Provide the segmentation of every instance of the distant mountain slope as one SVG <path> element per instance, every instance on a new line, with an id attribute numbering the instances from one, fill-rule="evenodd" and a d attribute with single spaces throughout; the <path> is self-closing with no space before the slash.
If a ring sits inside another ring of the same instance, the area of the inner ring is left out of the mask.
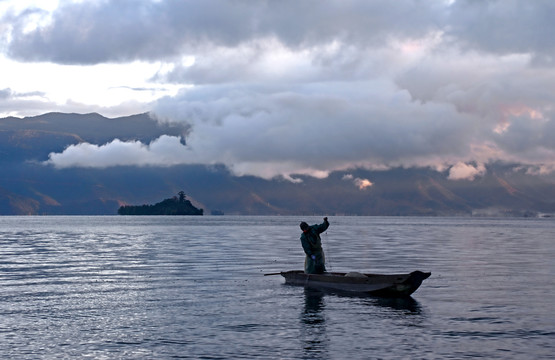
<path id="1" fill-rule="evenodd" d="M 20 118 L 11 117 L 0 119 L 0 137 L 3 133 L 3 139 L 10 138 L 13 145 L 21 144 L 32 141 L 37 146 L 36 150 L 41 150 L 46 146 L 45 142 L 54 142 L 57 136 L 59 140 L 56 144 L 63 149 L 69 144 L 84 141 L 96 144 L 104 144 L 117 138 L 123 141 L 138 140 L 146 144 L 164 134 L 176 136 L 181 135 L 188 129 L 182 126 L 163 124 L 154 121 L 147 113 L 111 119 L 95 113 L 87 114 L 75 114 L 49 113 L 40 116 Z M 73 141 L 67 141 L 67 137 L 73 137 Z M 42 138 L 35 141 L 37 135 Z"/>
<path id="2" fill-rule="evenodd" d="M 224 166 L 209 166 L 137 167 L 123 166 L 104 169 L 69 168 L 60 170 L 40 163 L 48 158 L 48 153 L 63 151 L 68 145 L 86 141 L 100 145 L 118 138 L 125 140 L 140 140 L 147 143 L 163 134 L 180 135 L 187 129 L 158 124 L 144 114 L 124 118 L 108 119 L 96 114 L 51 114 L 21 119 L 14 118 L 0 119 L 0 215 L 13 214 L 116 214 L 120 205 L 154 203 L 183 189 L 195 206 L 203 208 L 206 215 L 216 208 L 226 214 L 297 215 L 325 214 L 332 215 L 497 215 L 526 216 L 541 213 L 555 213 L 555 180 L 553 176 L 529 175 L 516 164 L 489 164 L 485 175 L 474 180 L 447 180 L 447 174 L 423 168 L 396 168 L 385 171 L 373 171 L 358 169 L 333 173 L 323 180 L 300 175 L 303 182 L 295 183 L 282 179 L 266 180 L 250 176 L 234 177 Z M 352 181 L 357 178 L 371 181 L 372 185 L 361 189 Z"/>
<path id="3" fill-rule="evenodd" d="M 76 144 L 84 141 L 79 135 L 71 133 L 54 131 L 31 129 L 23 129 L 19 130 L 0 130 L 0 157 L 2 162 L 18 162 L 34 160 L 40 161 L 47 160 L 49 152 L 61 152 L 70 144 Z"/>

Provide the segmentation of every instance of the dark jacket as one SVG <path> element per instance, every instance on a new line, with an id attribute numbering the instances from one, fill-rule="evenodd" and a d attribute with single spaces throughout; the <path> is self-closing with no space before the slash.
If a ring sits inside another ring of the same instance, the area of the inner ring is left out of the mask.
<path id="1" fill-rule="evenodd" d="M 322 273 L 326 271 L 325 266 L 325 256 L 322 247 L 320 234 L 328 229 L 329 223 L 326 218 L 323 223 L 318 225 L 313 225 L 308 228 L 308 230 L 302 233 L 300 238 L 302 246 L 306 255 L 305 264 L 305 273 L 311 274 L 314 273 Z M 315 259 L 311 259 L 314 254 Z"/>

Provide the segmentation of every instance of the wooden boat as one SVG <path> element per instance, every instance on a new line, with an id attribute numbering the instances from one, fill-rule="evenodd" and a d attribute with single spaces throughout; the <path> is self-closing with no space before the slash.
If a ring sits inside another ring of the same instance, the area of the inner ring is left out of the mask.
<path id="1" fill-rule="evenodd" d="M 408 274 L 395 274 L 391 275 L 377 274 L 363 274 L 355 272 L 347 273 L 343 273 L 333 272 L 321 274 L 307 274 L 300 270 L 293 270 L 277 273 L 284 277 L 286 284 L 301 285 L 306 287 L 351 294 L 377 296 L 396 297 L 405 297 L 409 296 L 417 290 L 423 281 L 432 274 L 429 272 L 414 271 Z"/>

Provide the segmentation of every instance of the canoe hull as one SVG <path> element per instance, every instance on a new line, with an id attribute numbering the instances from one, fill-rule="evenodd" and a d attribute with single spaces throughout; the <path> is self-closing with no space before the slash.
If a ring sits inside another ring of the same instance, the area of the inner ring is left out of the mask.
<path id="1" fill-rule="evenodd" d="M 424 280 L 432 274 L 428 272 L 415 271 L 408 274 L 396 274 L 392 275 L 374 274 L 359 274 L 359 276 L 348 276 L 344 273 L 305 274 L 303 270 L 293 270 L 279 273 L 285 278 L 286 284 L 300 285 L 311 288 L 361 295 L 392 297 L 405 297 L 409 296 L 417 290 Z"/>

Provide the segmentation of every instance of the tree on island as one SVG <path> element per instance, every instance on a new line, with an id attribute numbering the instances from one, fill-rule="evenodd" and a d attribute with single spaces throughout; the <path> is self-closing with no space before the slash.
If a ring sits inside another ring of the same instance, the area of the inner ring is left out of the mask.
<path id="1" fill-rule="evenodd" d="M 139 206 L 127 205 L 121 206 L 118 210 L 118 215 L 203 215 L 203 209 L 199 209 L 193 206 L 191 202 L 187 200 L 184 192 L 180 191 L 177 197 L 169 198 L 153 205 L 143 205 Z"/>

